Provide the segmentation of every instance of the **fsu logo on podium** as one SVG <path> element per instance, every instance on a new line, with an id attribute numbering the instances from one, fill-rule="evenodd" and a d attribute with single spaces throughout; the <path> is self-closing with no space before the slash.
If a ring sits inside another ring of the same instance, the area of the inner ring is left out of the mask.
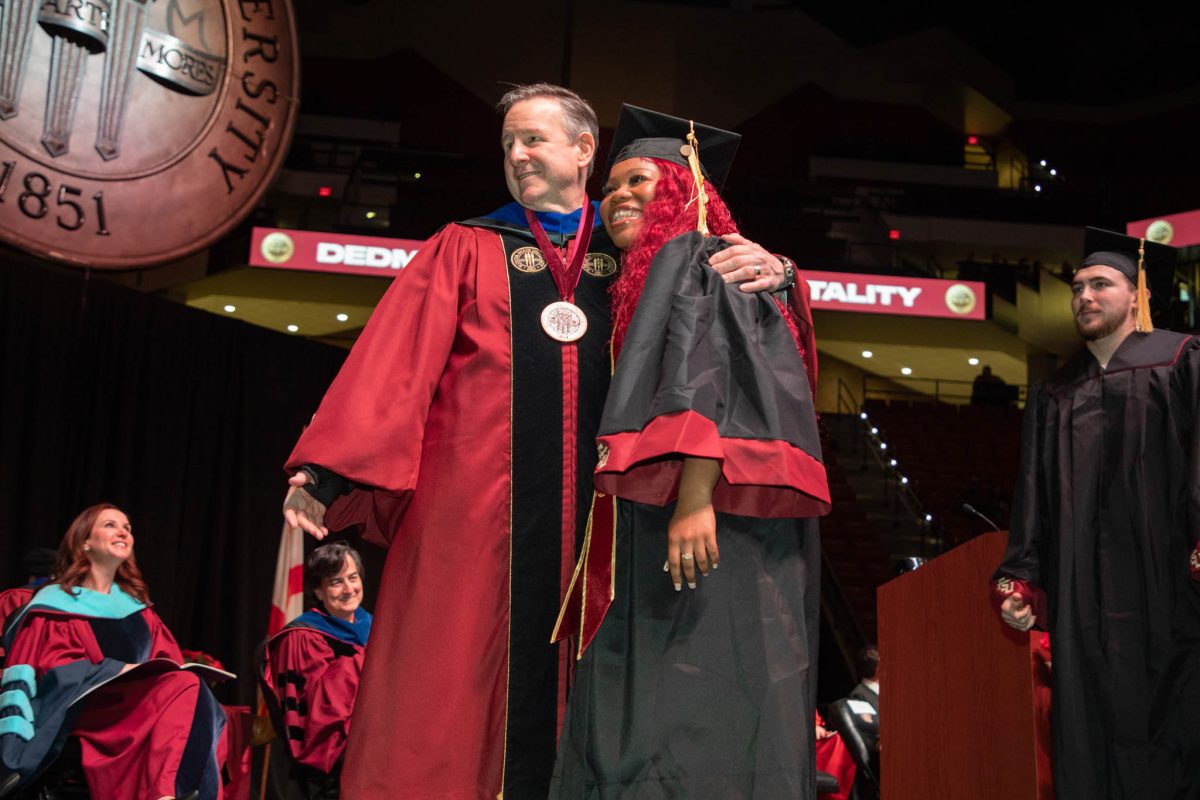
<path id="1" fill-rule="evenodd" d="M 250 211 L 283 162 L 295 120 L 299 65 L 291 0 L 0 0 L 0 237 L 40 256 L 108 270 L 143 266 L 181 257 L 212 243 Z"/>

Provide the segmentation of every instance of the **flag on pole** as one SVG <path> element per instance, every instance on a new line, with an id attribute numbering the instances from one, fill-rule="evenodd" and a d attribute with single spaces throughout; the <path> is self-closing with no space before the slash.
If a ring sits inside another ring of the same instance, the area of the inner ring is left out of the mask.
<path id="1" fill-rule="evenodd" d="M 292 528 L 285 522 L 283 526 L 277 560 L 274 583 L 273 600 L 268 626 L 268 638 L 282 630 L 285 625 L 303 612 L 303 570 L 304 552 L 303 531 L 299 528 Z"/>

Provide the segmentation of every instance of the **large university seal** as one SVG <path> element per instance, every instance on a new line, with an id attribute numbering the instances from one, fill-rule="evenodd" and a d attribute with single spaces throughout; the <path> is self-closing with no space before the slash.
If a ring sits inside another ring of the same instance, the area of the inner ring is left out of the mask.
<path id="1" fill-rule="evenodd" d="M 299 62 L 290 0 L 3 0 L 0 21 L 0 237 L 40 256 L 87 266 L 116 269 L 147 265 L 181 257 L 213 243 L 251 210 L 283 162 L 295 121 Z"/>

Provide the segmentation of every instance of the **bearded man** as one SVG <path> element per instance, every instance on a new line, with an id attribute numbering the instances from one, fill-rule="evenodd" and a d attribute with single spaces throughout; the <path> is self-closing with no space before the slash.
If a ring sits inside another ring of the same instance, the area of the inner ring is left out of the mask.
<path id="1" fill-rule="evenodd" d="M 1172 248 L 1088 228 L 1083 261 L 1072 276 L 1072 311 L 1085 347 L 1051 378 L 1031 391 L 1025 410 L 1020 468 L 1014 499 L 1009 547 L 994 579 L 993 594 L 1005 622 L 1021 631 L 1036 627 L 1049 631 L 1053 649 L 1052 704 L 1056 796 L 1067 799 L 1200 798 L 1200 486 L 1200 339 L 1152 327 L 1144 274 L 1156 275 L 1163 296 L 1171 288 L 1175 252 Z"/>

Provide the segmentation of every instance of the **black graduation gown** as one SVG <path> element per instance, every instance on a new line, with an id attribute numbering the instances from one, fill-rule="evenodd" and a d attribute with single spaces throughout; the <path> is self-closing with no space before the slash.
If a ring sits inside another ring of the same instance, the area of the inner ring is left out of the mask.
<path id="1" fill-rule="evenodd" d="M 1200 585 L 1191 580 L 1187 562 L 1200 528 L 1200 340 L 1168 331 L 1129 335 L 1103 371 L 1086 348 L 1030 396 L 1025 413 L 1020 474 L 1016 488 L 1009 547 L 996 577 L 1008 576 L 1046 590 L 1046 622 L 1053 650 L 1053 719 L 1056 792 L 1062 800 L 1117 798 L 1199 798 L 1200 784 Z"/>
<path id="2" fill-rule="evenodd" d="M 618 496 L 613 604 L 578 666 L 560 746 L 552 797 L 574 800 L 621 798 L 815 798 L 814 714 L 819 608 L 819 552 L 816 516 L 828 512 L 829 500 L 810 389 L 801 355 L 770 295 L 747 295 L 724 285 L 706 259 L 725 244 L 693 233 L 672 239 L 655 258 L 616 367 L 601 426 L 597 488 Z M 694 590 L 675 591 L 662 567 L 682 459 L 685 455 L 721 459 L 723 475 L 714 492 L 720 566 Z"/>

